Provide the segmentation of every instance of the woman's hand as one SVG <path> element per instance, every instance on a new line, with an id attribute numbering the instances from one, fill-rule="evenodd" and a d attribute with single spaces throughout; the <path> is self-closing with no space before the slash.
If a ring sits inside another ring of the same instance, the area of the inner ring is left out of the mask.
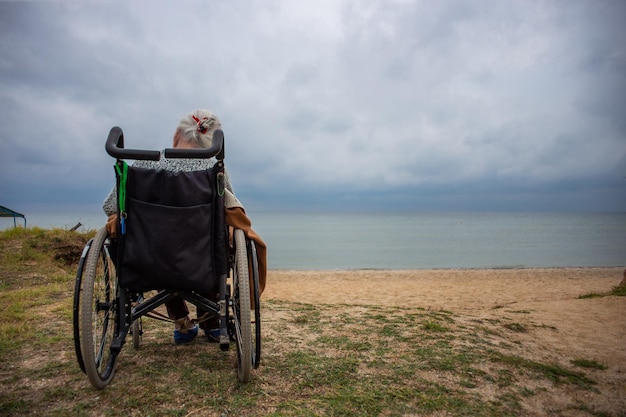
<path id="1" fill-rule="evenodd" d="M 105 227 L 110 238 L 116 238 L 117 236 L 117 226 L 118 218 L 117 214 L 113 214 L 109 216 L 108 217 L 107 222 Z"/>

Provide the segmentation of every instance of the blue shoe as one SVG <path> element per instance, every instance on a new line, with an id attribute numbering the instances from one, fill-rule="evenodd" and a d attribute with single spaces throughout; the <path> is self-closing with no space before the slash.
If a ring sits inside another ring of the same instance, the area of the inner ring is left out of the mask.
<path id="1" fill-rule="evenodd" d="M 217 328 L 216 329 L 206 330 L 205 328 L 204 332 L 206 337 L 209 342 L 214 343 L 219 343 L 220 339 L 220 330 L 221 329 Z"/>
<path id="2" fill-rule="evenodd" d="M 198 332 L 198 326 L 194 324 L 194 327 L 190 328 L 184 333 L 182 331 L 175 329 L 174 332 L 174 341 L 176 345 L 190 343 L 196 336 Z"/>

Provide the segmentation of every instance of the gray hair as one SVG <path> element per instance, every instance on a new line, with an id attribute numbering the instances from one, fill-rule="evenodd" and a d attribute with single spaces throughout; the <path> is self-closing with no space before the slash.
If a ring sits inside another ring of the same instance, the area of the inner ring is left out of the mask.
<path id="1" fill-rule="evenodd" d="M 198 109 L 186 115 L 180 122 L 176 131 L 176 135 L 180 135 L 180 139 L 190 144 L 195 147 L 202 148 L 209 148 L 212 144 L 212 140 L 213 134 L 216 129 L 221 129 L 221 123 L 217 116 L 210 111 L 205 109 Z"/>

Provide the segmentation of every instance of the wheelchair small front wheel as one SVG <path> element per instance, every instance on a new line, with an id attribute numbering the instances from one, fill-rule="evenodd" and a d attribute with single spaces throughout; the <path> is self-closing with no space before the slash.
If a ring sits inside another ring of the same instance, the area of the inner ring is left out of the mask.
<path id="1" fill-rule="evenodd" d="M 115 336 L 117 313 L 117 286 L 115 270 L 108 249 L 108 238 L 106 228 L 101 228 L 95 236 L 85 262 L 85 270 L 82 281 L 82 294 L 80 298 L 80 347 L 86 373 L 92 385 L 98 389 L 102 389 L 108 385 L 113 377 L 115 369 L 116 355 L 112 353 L 110 347 Z"/>
<path id="2" fill-rule="evenodd" d="M 132 336 L 133 348 L 135 349 L 139 349 L 141 342 L 143 330 L 142 327 L 142 323 L 141 318 L 140 318 L 133 321 L 130 332 L 131 332 Z"/>
<path id="3" fill-rule="evenodd" d="M 140 317 L 133 321 L 130 330 L 132 337 L 133 348 L 137 350 L 140 348 L 143 332 L 142 318 Z M 144 301 L 143 294 L 138 294 L 137 299 L 134 304 L 136 308 L 136 306 Z M 134 313 L 134 307 L 132 312 Z"/>

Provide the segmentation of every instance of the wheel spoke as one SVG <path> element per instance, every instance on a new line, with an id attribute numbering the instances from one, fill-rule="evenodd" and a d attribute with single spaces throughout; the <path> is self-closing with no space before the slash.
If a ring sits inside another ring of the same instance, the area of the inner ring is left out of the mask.
<path id="1" fill-rule="evenodd" d="M 109 304 L 109 308 L 105 310 L 99 310 L 105 312 L 101 321 L 102 325 L 101 333 L 98 344 L 98 339 L 96 336 L 95 345 L 98 346 L 96 357 L 96 367 L 100 370 L 101 365 L 105 352 L 107 340 L 107 335 L 109 328 L 109 321 L 113 306 L 111 303 L 106 303 Z M 98 315 L 95 316 L 98 317 Z"/>

